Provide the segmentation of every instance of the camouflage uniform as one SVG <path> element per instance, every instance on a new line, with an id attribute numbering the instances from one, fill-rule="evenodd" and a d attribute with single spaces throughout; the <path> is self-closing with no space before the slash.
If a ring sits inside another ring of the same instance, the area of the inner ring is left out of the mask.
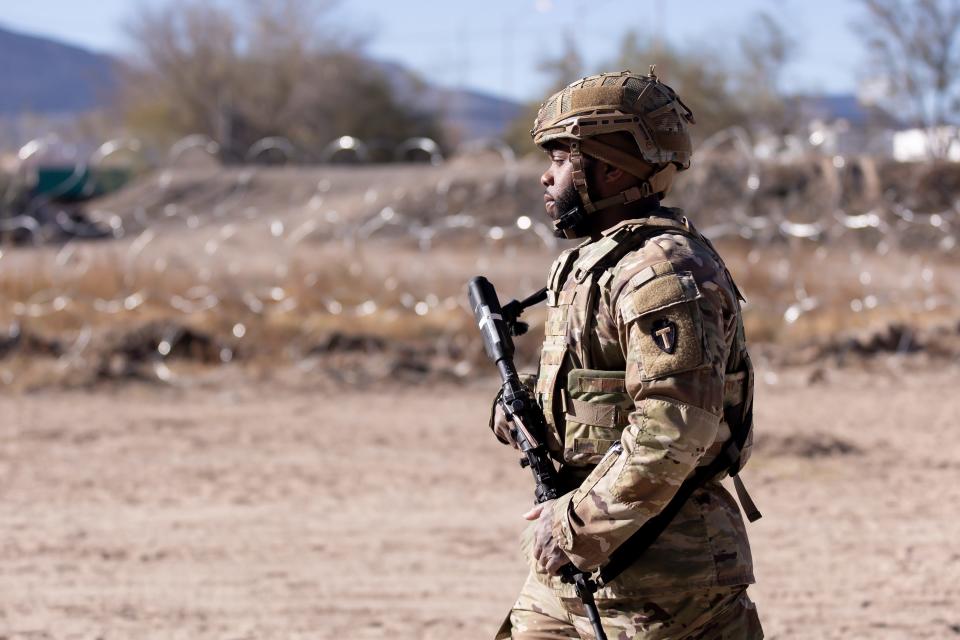
<path id="1" fill-rule="evenodd" d="M 563 252 L 552 267 L 548 283 L 548 314 L 535 391 L 548 419 L 550 449 L 561 464 L 560 473 L 570 491 L 553 504 L 554 537 L 575 565 L 584 570 L 594 570 L 651 517 L 660 512 L 695 467 L 711 462 L 730 435 L 729 417 L 752 402 L 752 373 L 744 339 L 737 289 L 716 251 L 676 209 L 657 208 L 606 230 L 601 238 Z M 605 628 L 610 638 L 762 638 L 762 631 L 745 586 L 754 582 L 751 554 L 739 507 L 716 478 L 697 490 L 665 531 L 626 571 L 595 594 Z M 523 550 L 531 565 L 531 575 L 497 638 L 594 637 L 572 586 L 539 571 L 531 555 L 532 527 L 524 535 Z"/>

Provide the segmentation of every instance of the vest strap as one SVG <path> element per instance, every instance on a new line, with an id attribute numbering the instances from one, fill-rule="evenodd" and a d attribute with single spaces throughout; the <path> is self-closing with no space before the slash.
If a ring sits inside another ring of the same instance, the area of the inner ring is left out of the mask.
<path id="1" fill-rule="evenodd" d="M 739 475 L 733 476 L 733 481 L 738 500 L 748 519 L 751 523 L 759 519 L 763 516 L 749 494 L 742 480 Z"/>

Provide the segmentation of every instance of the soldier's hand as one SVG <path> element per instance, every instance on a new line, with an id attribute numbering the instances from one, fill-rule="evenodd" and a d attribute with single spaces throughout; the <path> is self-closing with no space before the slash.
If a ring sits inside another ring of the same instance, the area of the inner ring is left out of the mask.
<path id="1" fill-rule="evenodd" d="M 561 568 L 570 563 L 569 557 L 558 546 L 553 534 L 553 515 L 552 508 L 554 501 L 550 500 L 543 503 L 536 505 L 523 515 L 526 520 L 537 521 L 534 529 L 533 554 L 535 559 L 542 570 L 551 575 L 560 575 Z"/>
<path id="2" fill-rule="evenodd" d="M 498 401 L 495 407 L 491 426 L 495 435 L 500 442 L 504 444 L 510 445 L 515 449 L 519 449 L 513 434 L 514 428 L 512 424 L 506 417 L 502 407 Z"/>

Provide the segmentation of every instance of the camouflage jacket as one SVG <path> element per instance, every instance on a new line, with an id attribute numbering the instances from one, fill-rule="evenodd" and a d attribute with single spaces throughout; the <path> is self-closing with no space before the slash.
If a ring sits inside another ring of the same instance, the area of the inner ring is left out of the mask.
<path id="1" fill-rule="evenodd" d="M 603 565 L 612 552 L 666 505 L 686 477 L 698 466 L 711 462 L 730 435 L 730 422 L 745 414 L 743 408 L 752 404 L 753 377 L 745 342 L 737 288 L 716 251 L 677 210 L 660 208 L 639 219 L 625 221 L 604 232 L 602 238 L 563 252 L 552 267 L 548 284 L 548 312 L 535 391 L 548 420 L 550 448 L 571 491 L 553 503 L 554 534 L 562 549 L 579 568 L 590 571 Z M 738 505 L 716 478 L 695 493 L 665 531 L 635 563 L 597 594 L 600 598 L 753 583 L 752 558 Z M 573 588 L 543 574 L 539 577 L 564 595 L 574 595 Z M 529 552 L 529 530 L 524 542 Z"/>

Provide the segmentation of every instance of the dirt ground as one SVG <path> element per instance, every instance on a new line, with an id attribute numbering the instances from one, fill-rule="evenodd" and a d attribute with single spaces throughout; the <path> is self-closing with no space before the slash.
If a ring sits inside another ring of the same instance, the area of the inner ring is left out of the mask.
<path id="1" fill-rule="evenodd" d="M 461 386 L 344 390 L 325 384 L 244 381 L 226 369 L 220 382 L 181 388 L 126 384 L 88 391 L 45 391 L 0 397 L 0 639 L 113 639 L 490 638 L 526 574 L 515 544 L 530 497 L 530 478 L 515 463 L 513 452 L 495 443 L 485 425 L 494 379 Z M 960 638 L 960 513 L 957 366 L 916 371 L 895 362 L 872 373 L 827 370 L 767 372 L 758 393 L 758 446 L 745 478 L 766 517 L 750 527 L 759 584 L 751 589 L 769 638 Z"/>

